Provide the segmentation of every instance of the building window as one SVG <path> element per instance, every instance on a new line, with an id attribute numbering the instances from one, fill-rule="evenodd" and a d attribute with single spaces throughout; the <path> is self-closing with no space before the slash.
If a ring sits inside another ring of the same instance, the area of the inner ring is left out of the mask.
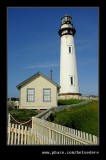
<path id="1" fill-rule="evenodd" d="M 75 85 L 75 79 L 73 75 L 72 77 L 71 75 L 70 80 L 71 85 Z"/>
<path id="2" fill-rule="evenodd" d="M 46 102 L 50 102 L 51 100 L 51 89 L 43 89 L 43 101 Z"/>
<path id="3" fill-rule="evenodd" d="M 27 101 L 30 102 L 34 102 L 35 100 L 35 89 L 27 89 Z"/>
<path id="4" fill-rule="evenodd" d="M 69 46 L 69 53 L 72 53 L 72 46 Z"/>

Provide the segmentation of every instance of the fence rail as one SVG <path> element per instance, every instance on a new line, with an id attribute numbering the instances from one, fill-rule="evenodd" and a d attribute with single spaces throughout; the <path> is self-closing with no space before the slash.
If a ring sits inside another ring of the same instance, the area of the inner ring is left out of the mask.
<path id="1" fill-rule="evenodd" d="M 93 100 L 88 100 L 75 104 L 65 105 L 61 105 L 57 107 L 53 107 L 44 111 L 45 112 L 42 112 L 39 114 L 35 116 L 35 117 L 46 120 L 50 114 L 50 113 L 54 112 L 58 112 L 66 108 L 78 106 L 86 104 L 92 101 Z"/>
<path id="2" fill-rule="evenodd" d="M 66 108 L 72 107 L 76 107 L 82 105 L 84 105 L 92 101 L 92 99 L 88 100 L 86 100 L 82 102 L 75 104 L 65 105 L 61 105 L 52 109 L 53 111 L 58 112 Z"/>
<path id="3" fill-rule="evenodd" d="M 49 145 L 49 140 L 52 141 L 52 144 L 58 144 L 56 145 L 61 144 L 61 145 L 63 144 L 67 144 L 68 146 L 68 144 L 72 145 L 74 144 L 89 145 L 89 144 L 93 145 L 98 144 L 98 137 L 97 137 L 94 135 L 89 134 L 81 131 L 70 128 L 60 125 L 44 120 L 34 117 L 32 119 L 32 126 L 35 133 L 37 131 L 39 133 L 41 133 L 37 136 L 40 140 L 42 134 L 47 140 L 48 138 L 48 143 Z"/>
<path id="4" fill-rule="evenodd" d="M 96 136 L 80 131 L 70 128 L 63 126 L 44 120 L 34 117 L 32 119 L 32 128 L 25 126 L 21 125 L 13 124 L 10 123 L 8 127 L 8 145 L 31 145 L 29 144 L 38 145 L 75 145 L 97 145 L 98 143 L 98 139 Z"/>

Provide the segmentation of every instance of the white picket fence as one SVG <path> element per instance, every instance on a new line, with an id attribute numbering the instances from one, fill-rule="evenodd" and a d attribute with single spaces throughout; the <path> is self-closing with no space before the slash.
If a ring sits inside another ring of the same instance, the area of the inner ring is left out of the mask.
<path id="1" fill-rule="evenodd" d="M 97 145 L 98 143 L 98 137 L 97 137 L 94 135 L 89 134 L 81 131 L 66 127 L 61 125 L 46 121 L 47 120 L 40 119 L 36 117 L 32 117 L 32 124 L 33 132 L 34 132 L 38 139 L 46 139 L 47 143 L 48 144 L 65 145 Z"/>
<path id="2" fill-rule="evenodd" d="M 35 133 L 33 129 L 25 126 L 26 127 L 19 125 L 15 124 L 11 124 L 10 122 L 10 126 L 8 128 L 8 145 L 39 145 L 43 144 L 47 145 L 45 144 L 49 145 L 54 143 L 53 142 L 50 138 L 49 140 L 49 137 L 46 137 L 42 134 L 37 131 Z"/>
<path id="3" fill-rule="evenodd" d="M 19 125 L 15 124 L 11 124 L 11 122 L 8 127 L 8 145 L 21 145 L 28 144 L 32 143 L 30 142 L 32 138 L 31 132 L 31 128 L 29 128 L 26 126 Z"/>
<path id="4" fill-rule="evenodd" d="M 9 123 L 8 130 L 8 145 L 31 145 L 29 144 L 38 145 L 75 145 L 97 145 L 98 143 L 98 137 L 95 136 L 84 132 L 73 129 L 63 126 L 44 120 L 34 117 L 32 117 L 32 128 L 27 127 L 22 125 L 13 124 Z"/>

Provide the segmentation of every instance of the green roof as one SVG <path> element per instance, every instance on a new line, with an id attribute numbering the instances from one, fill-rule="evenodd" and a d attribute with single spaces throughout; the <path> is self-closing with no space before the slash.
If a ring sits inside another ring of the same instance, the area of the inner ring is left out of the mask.
<path id="1" fill-rule="evenodd" d="M 30 81 L 38 77 L 39 76 L 41 76 L 47 80 L 51 83 L 53 84 L 58 88 L 60 88 L 60 85 L 59 85 L 53 81 L 51 80 L 40 72 L 39 72 L 35 74 L 24 81 L 16 86 L 17 89 L 20 89 L 22 85 L 23 86 L 25 84 L 29 83 Z"/>

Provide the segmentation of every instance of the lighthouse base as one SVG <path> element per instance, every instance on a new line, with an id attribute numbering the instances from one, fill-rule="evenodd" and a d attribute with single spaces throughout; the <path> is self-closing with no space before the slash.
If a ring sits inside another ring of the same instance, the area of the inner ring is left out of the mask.
<path id="1" fill-rule="evenodd" d="M 82 94 L 80 93 L 61 93 L 58 95 L 58 99 L 80 99 L 80 98 Z"/>

